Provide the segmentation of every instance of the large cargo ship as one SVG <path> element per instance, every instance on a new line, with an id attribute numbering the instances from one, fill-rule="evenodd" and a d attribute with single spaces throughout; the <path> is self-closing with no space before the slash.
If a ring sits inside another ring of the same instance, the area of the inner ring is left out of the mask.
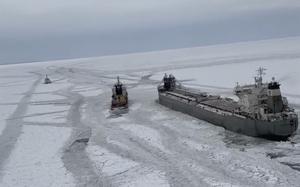
<path id="1" fill-rule="evenodd" d="M 262 137 L 270 139 L 285 139 L 294 134 L 298 127 L 298 117 L 294 110 L 289 107 L 287 99 L 281 95 L 280 84 L 273 78 L 271 82 L 267 83 L 263 83 L 262 77 L 265 69 L 259 67 L 258 72 L 258 76 L 255 77 L 255 83 L 251 85 L 246 85 L 242 86 L 238 85 L 234 88 L 234 93 L 239 99 L 237 102 L 230 98 L 226 98 L 216 95 L 212 95 L 189 88 L 183 86 L 177 81 L 173 75 L 165 75 L 162 82 L 158 87 L 159 99 L 159 103 L 171 109 L 185 113 L 197 118 L 204 120 L 216 125 L 221 126 L 228 130 L 250 136 L 258 137 Z"/>

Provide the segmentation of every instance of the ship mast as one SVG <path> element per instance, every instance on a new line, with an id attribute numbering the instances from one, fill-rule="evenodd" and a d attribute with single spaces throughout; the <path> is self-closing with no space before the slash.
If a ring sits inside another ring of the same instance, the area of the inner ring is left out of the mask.
<path id="1" fill-rule="evenodd" d="M 265 71 L 266 69 L 262 67 L 259 67 L 257 71 L 257 76 L 255 76 L 255 82 L 257 87 L 261 87 L 262 83 L 262 79 L 265 74 L 266 74 Z"/>
<path id="2" fill-rule="evenodd" d="M 117 76 L 117 83 L 119 86 L 120 83 L 119 76 Z"/>

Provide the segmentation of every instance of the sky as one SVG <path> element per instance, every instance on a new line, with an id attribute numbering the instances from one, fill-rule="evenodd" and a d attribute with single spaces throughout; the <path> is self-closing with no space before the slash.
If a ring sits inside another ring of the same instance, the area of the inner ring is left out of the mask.
<path id="1" fill-rule="evenodd" d="M 227 43 L 296 36 L 300 35 L 300 0 L 191 0 L 74 0 L 70 1 L 52 0 L 0 0 L 0 64 L 19 63 L 26 62 L 88 57 L 149 51 L 200 46 Z"/>

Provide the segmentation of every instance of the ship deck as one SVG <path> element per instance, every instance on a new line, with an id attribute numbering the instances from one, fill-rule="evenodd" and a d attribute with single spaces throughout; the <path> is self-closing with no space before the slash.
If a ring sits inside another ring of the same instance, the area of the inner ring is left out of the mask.
<path id="1" fill-rule="evenodd" d="M 199 102 L 202 104 L 212 107 L 220 109 L 225 111 L 232 112 L 236 109 L 240 108 L 239 107 L 238 103 L 234 101 L 230 100 L 227 100 L 223 98 L 218 98 L 220 99 L 210 99 L 203 101 Z"/>
<path id="2" fill-rule="evenodd" d="M 230 99 L 222 98 L 218 96 L 207 96 L 197 94 L 197 97 L 195 97 L 196 95 L 192 96 L 189 94 L 187 95 L 179 93 L 166 91 L 168 92 L 165 93 L 167 94 L 184 100 L 197 102 L 199 104 L 205 105 L 210 107 L 218 109 L 229 112 L 232 112 L 239 108 L 239 107 L 238 103 Z"/>

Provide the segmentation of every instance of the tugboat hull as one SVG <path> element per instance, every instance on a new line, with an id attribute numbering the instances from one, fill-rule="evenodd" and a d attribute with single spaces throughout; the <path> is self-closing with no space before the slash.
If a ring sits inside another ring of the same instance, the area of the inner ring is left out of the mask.
<path id="1" fill-rule="evenodd" d="M 123 95 L 119 96 L 115 96 L 117 97 L 113 99 L 111 105 L 111 109 L 118 108 L 127 108 L 128 106 L 128 100 L 127 96 L 122 96 Z"/>
<path id="2" fill-rule="evenodd" d="M 243 116 L 224 111 L 211 107 L 202 105 L 194 101 L 191 101 L 182 97 L 177 97 L 173 95 L 170 95 L 165 92 L 159 92 L 159 103 L 169 108 L 183 113 L 188 114 L 199 119 L 209 122 L 215 125 L 223 127 L 228 130 L 235 132 L 244 134 L 249 136 L 258 137 L 262 137 L 270 139 L 285 139 L 291 135 L 297 130 L 298 126 L 298 118 L 286 120 L 269 121 L 259 120 L 250 119 Z"/>

